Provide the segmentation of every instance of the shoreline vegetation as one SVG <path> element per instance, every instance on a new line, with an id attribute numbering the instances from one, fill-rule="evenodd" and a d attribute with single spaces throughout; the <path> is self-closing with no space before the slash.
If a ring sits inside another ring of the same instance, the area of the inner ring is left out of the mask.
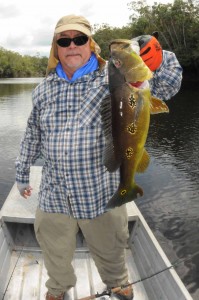
<path id="1" fill-rule="evenodd" d="M 130 13 L 128 25 L 121 28 L 115 27 L 111 27 L 107 24 L 97 25 L 99 24 L 94 25 L 94 32 L 93 37 L 100 46 L 101 48 L 101 56 L 107 60 L 109 57 L 109 51 L 108 46 L 111 40 L 118 38 L 130 39 L 143 34 L 151 34 L 155 31 L 159 31 L 159 40 L 163 49 L 174 52 L 183 68 L 183 83 L 188 83 L 195 87 L 195 83 L 199 83 L 199 0 L 191 0 L 187 1 L 183 0 L 174 0 L 174 3 L 170 4 L 159 4 L 155 2 L 151 7 L 142 1 L 136 0 L 128 4 Z M 48 57 L 40 55 L 38 52 L 36 56 L 23 55 L 6 49 L 0 46 L 0 78 L 17 78 L 40 77 L 44 77 L 46 72 Z"/>

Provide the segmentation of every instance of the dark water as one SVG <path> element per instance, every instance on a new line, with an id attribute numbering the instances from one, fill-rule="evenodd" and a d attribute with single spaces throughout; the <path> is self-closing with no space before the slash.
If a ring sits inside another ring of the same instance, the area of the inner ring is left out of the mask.
<path id="1" fill-rule="evenodd" d="M 19 150 L 19 144 L 26 126 L 26 122 L 32 106 L 31 101 L 31 94 L 33 89 L 40 80 L 35 78 L 36 79 L 6 79 L 0 80 L 0 207 L 1 207 L 15 180 L 15 174 L 14 163 Z"/>
<path id="2" fill-rule="evenodd" d="M 158 239 L 169 258 L 172 262 L 179 258 L 187 259 L 184 263 L 180 264 L 176 269 L 178 273 L 192 295 L 194 299 L 199 299 L 199 158 L 199 89 L 197 90 L 182 90 L 174 99 L 167 102 L 170 109 L 170 113 L 151 116 L 151 121 L 150 130 L 146 147 L 151 157 L 151 163 L 147 171 L 143 174 L 137 176 L 137 180 L 144 189 L 145 195 L 136 202 L 151 228 Z"/>
<path id="3" fill-rule="evenodd" d="M 181 90 L 179 94 L 172 100 L 167 103 L 170 109 L 170 114 L 161 114 L 152 116 L 149 134 L 146 146 L 151 158 L 151 164 L 146 172 L 136 177 L 137 182 L 144 188 L 144 196 L 136 201 L 136 202 L 170 260 L 172 262 L 179 258 L 187 260 L 175 267 L 178 273 L 192 295 L 194 299 L 199 299 L 199 161 L 199 90 Z M 14 182 L 15 178 L 14 162 L 19 150 L 19 144 L 25 128 L 27 119 L 31 109 L 31 94 L 32 90 L 41 79 L 13 79 L 11 80 L 0 80 L 0 183 L 0 207 L 2 206 Z"/>

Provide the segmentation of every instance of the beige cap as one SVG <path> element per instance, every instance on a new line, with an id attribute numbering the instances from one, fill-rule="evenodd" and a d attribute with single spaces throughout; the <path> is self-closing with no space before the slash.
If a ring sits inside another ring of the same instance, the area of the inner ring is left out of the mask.
<path id="1" fill-rule="evenodd" d="M 47 76 L 51 70 L 55 69 L 59 61 L 57 50 L 56 38 L 56 34 L 64 31 L 71 30 L 76 30 L 81 32 L 85 34 L 90 37 L 90 43 L 91 51 L 95 53 L 99 62 L 103 64 L 105 63 L 104 59 L 100 57 L 99 53 L 101 52 L 99 45 L 95 42 L 91 36 L 91 26 L 89 22 L 83 16 L 69 15 L 61 18 L 58 22 L 55 28 L 54 35 L 50 52 L 46 74 Z"/>
<path id="2" fill-rule="evenodd" d="M 71 30 L 76 30 L 81 32 L 90 37 L 91 35 L 91 26 L 89 22 L 83 16 L 69 15 L 61 18 L 56 25 L 55 30 L 55 34 L 60 33 L 64 31 Z"/>

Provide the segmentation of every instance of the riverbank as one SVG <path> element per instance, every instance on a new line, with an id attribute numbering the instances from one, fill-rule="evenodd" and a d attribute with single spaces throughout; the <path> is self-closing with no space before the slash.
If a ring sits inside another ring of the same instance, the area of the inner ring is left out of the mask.
<path id="1" fill-rule="evenodd" d="M 199 89 L 199 75 L 195 74 L 196 73 L 187 72 L 183 72 L 182 87 L 183 88 L 192 90 L 193 89 Z M 16 83 L 22 83 L 23 79 L 28 83 L 29 80 L 32 83 L 37 83 L 45 77 L 17 77 L 19 78 L 3 77 L 5 78 L 0 78 L 1 81 L 2 79 L 4 83 L 9 83 L 13 83 L 13 81 Z M 10 82 L 9 81 L 10 79 Z"/>

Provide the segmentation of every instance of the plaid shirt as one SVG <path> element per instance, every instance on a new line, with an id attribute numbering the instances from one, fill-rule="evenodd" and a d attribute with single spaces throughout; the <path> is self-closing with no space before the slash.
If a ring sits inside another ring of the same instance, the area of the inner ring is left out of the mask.
<path id="1" fill-rule="evenodd" d="M 105 144 L 105 139 L 102 130 L 100 111 L 100 105 L 103 98 L 109 94 L 107 70 L 107 65 L 101 71 L 99 70 L 83 76 L 72 83 L 58 77 L 56 73 L 50 74 L 33 92 L 33 108 L 28 120 L 26 132 L 22 141 L 20 154 L 16 162 L 16 180 L 20 183 L 28 183 L 30 167 L 42 153 L 44 160 L 40 189 L 39 194 L 39 206 L 43 211 L 53 213 L 62 213 L 73 216 L 75 218 L 93 218 L 105 212 L 105 206 L 119 185 L 119 171 L 110 174 L 103 165 L 103 152 Z"/>
<path id="2" fill-rule="evenodd" d="M 182 68 L 179 63 L 177 59 L 175 54 L 172 52 L 167 51 L 163 50 L 163 61 L 161 65 L 153 74 L 153 78 L 149 81 L 150 85 L 151 93 L 154 96 L 163 100 L 168 100 L 172 97 L 180 90 L 182 78 Z"/>

